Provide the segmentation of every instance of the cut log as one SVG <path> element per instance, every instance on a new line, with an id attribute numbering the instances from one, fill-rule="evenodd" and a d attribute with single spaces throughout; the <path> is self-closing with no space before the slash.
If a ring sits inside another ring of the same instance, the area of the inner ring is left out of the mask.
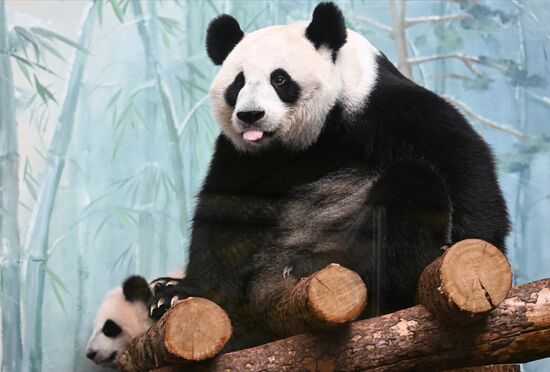
<path id="1" fill-rule="evenodd" d="M 212 357 L 218 353 L 230 338 L 232 331 L 231 324 L 226 312 L 213 302 L 202 298 L 187 298 L 174 306 L 144 334 L 133 339 L 127 350 L 120 355 L 117 362 L 121 371 L 128 372 L 143 372 L 169 365 L 205 360 Z"/>
<path id="2" fill-rule="evenodd" d="M 337 264 L 330 265 L 306 278 L 301 279 L 273 313 L 278 322 L 290 319 L 299 319 L 308 325 L 309 329 L 328 329 L 340 324 L 349 322 L 357 318 L 365 308 L 367 299 L 367 288 L 358 274 Z"/>
<path id="3" fill-rule="evenodd" d="M 521 372 L 520 364 L 500 364 L 498 365 L 490 365 L 475 367 L 461 368 L 459 369 L 447 370 L 444 372 Z"/>
<path id="4" fill-rule="evenodd" d="M 550 356 L 550 278 L 512 288 L 507 298 L 480 323 L 470 326 L 453 326 L 437 319 L 424 306 L 420 305 L 383 316 L 352 323 L 348 330 L 329 333 L 303 334 L 256 347 L 221 355 L 210 363 L 209 371 L 352 371 L 363 370 L 367 371 L 438 370 L 504 363 L 522 363 Z"/>
<path id="5" fill-rule="evenodd" d="M 473 323 L 478 321 L 484 317 L 504 300 L 512 285 L 512 273 L 510 265 L 504 254 L 496 247 L 484 241 L 476 239 L 468 239 L 460 242 L 447 249 L 442 256 L 426 267 L 419 280 L 417 291 L 417 302 L 422 304 L 438 317 L 443 320 L 462 325 Z"/>

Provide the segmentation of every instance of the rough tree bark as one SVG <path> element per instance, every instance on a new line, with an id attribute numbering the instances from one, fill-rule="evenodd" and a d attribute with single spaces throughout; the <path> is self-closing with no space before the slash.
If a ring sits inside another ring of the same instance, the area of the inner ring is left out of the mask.
<path id="1" fill-rule="evenodd" d="M 352 371 L 393 371 L 414 369 L 424 371 L 458 368 L 495 363 L 521 363 L 550 356 L 550 278 L 512 288 L 507 298 L 481 323 L 471 326 L 454 326 L 438 320 L 422 305 L 417 306 L 382 316 L 356 322 L 339 332 L 328 334 L 303 334 L 253 348 L 225 354 L 213 360 L 207 369 L 211 371 L 306 371 L 325 370 Z M 174 367 L 171 372 L 179 370 Z"/>
<path id="2" fill-rule="evenodd" d="M 230 321 L 225 311 L 211 301 L 201 298 L 188 298 L 177 304 L 156 323 L 145 334 L 134 339 L 129 347 L 118 359 L 119 368 L 125 372 L 145 371 L 168 364 L 181 363 L 204 360 L 212 357 L 221 350 L 231 336 L 232 330 Z"/>

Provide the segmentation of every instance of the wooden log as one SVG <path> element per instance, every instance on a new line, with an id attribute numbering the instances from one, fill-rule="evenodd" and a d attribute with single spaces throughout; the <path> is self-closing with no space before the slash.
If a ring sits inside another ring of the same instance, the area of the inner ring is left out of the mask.
<path id="1" fill-rule="evenodd" d="M 469 326 L 455 326 L 437 319 L 424 306 L 420 305 L 382 316 L 352 323 L 348 330 L 329 333 L 303 334 L 256 347 L 221 355 L 212 361 L 208 367 L 209 371 L 358 371 L 400 371 L 413 369 L 424 371 L 440 370 L 501 363 L 522 363 L 550 356 L 550 278 L 512 288 L 507 298 L 480 323 Z M 195 369 L 185 368 L 190 371 Z"/>
<path id="2" fill-rule="evenodd" d="M 218 353 L 230 338 L 232 331 L 231 323 L 225 311 L 213 302 L 202 298 L 188 298 L 175 305 L 144 334 L 133 339 L 126 351 L 119 356 L 117 362 L 121 371 L 130 372 L 140 372 L 175 364 L 205 360 L 212 357 Z"/>
<path id="3" fill-rule="evenodd" d="M 499 364 L 497 365 L 490 365 L 475 367 L 461 368 L 459 369 L 447 370 L 444 372 L 521 372 L 520 364 Z"/>
<path id="4" fill-rule="evenodd" d="M 496 247 L 484 241 L 476 239 L 468 239 L 457 243 L 445 251 L 443 255 L 425 268 L 419 280 L 417 291 L 417 302 L 422 304 L 440 319 L 462 325 L 473 323 L 479 321 L 505 299 L 512 285 L 512 273 L 510 265 L 504 254 Z"/>
<path id="5" fill-rule="evenodd" d="M 337 264 L 330 264 L 325 268 L 299 281 L 293 289 L 279 304 L 273 312 L 275 321 L 280 322 L 297 320 L 307 325 L 309 329 L 326 329 L 349 322 L 357 318 L 365 308 L 367 299 L 367 288 L 358 274 Z"/>

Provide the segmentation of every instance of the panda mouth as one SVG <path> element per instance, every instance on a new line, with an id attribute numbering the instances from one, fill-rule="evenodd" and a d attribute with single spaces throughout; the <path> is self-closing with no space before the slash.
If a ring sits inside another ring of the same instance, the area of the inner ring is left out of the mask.
<path id="1" fill-rule="evenodd" d="M 242 137 L 245 141 L 258 143 L 263 141 L 273 136 L 276 133 L 273 131 L 269 132 L 267 131 L 263 131 L 256 129 L 248 129 L 250 130 L 246 130 L 242 133 Z"/>

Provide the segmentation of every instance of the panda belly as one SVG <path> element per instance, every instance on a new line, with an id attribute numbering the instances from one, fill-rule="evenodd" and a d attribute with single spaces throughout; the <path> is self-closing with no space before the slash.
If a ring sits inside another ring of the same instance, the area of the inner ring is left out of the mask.
<path id="1" fill-rule="evenodd" d="M 281 216 L 277 244 L 281 250 L 296 251 L 306 250 L 314 254 L 347 250 L 352 242 L 361 238 L 361 232 L 364 231 L 363 226 L 358 226 L 365 222 L 363 212 L 369 191 L 375 178 L 353 169 L 346 169 L 326 176 L 317 181 L 299 188 L 292 194 L 296 195 L 286 204 Z"/>

